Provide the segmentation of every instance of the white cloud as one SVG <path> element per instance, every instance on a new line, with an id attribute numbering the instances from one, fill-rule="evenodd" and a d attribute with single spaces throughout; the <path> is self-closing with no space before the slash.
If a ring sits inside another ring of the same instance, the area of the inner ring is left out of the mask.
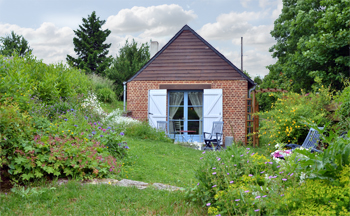
<path id="1" fill-rule="evenodd" d="M 33 50 L 33 54 L 40 59 L 44 59 L 44 63 L 51 63 L 55 62 L 64 61 L 67 54 L 74 54 L 73 47 L 73 39 L 74 33 L 72 29 L 68 27 L 58 28 L 53 23 L 49 23 L 45 22 L 40 27 L 36 29 L 30 28 L 23 28 L 19 26 L 15 25 L 7 24 L 0 24 L 0 35 L 9 35 L 13 31 L 17 34 L 22 36 L 28 41 L 30 46 Z"/>
<path id="2" fill-rule="evenodd" d="M 275 10 L 273 10 L 271 17 L 273 20 L 276 20 L 282 12 L 283 4 L 282 0 L 278 0 L 276 1 L 277 7 Z"/>
<path id="3" fill-rule="evenodd" d="M 248 8 L 248 4 L 252 1 L 250 0 L 240 0 L 241 5 L 246 8 Z"/>
<path id="4" fill-rule="evenodd" d="M 202 36 L 207 39 L 224 40 L 231 39 L 235 37 L 240 37 L 250 29 L 254 26 L 247 21 L 256 20 L 264 16 L 264 14 L 257 12 L 246 12 L 238 13 L 232 12 L 228 14 L 222 14 L 218 16 L 215 23 L 209 23 L 204 25 L 198 32 Z"/>
<path id="5" fill-rule="evenodd" d="M 265 67 L 276 62 L 276 60 L 272 58 L 270 54 L 266 53 L 259 52 L 258 50 L 249 50 L 245 52 L 244 51 L 243 62 L 243 69 L 247 71 L 252 77 L 260 76 L 263 77 L 268 74 L 269 70 Z M 240 69 L 241 69 L 241 56 L 240 52 L 236 52 L 224 50 L 220 50 L 220 48 L 217 49 L 236 66 Z"/>
<path id="6" fill-rule="evenodd" d="M 141 37 L 154 36 L 162 36 L 172 34 L 174 33 L 174 30 L 179 30 L 181 27 L 197 17 L 192 10 L 184 10 L 181 6 L 174 4 L 169 5 L 164 5 L 145 7 L 134 7 L 130 9 L 123 9 L 119 11 L 117 15 L 109 16 L 104 27 L 109 29 L 115 34 L 119 34 L 134 33 L 143 32 Z"/>
<path id="7" fill-rule="evenodd" d="M 243 42 L 244 46 L 247 45 L 256 49 L 260 51 L 263 51 L 268 52 L 268 50 L 272 45 L 276 43 L 276 42 L 272 36 L 271 37 L 270 32 L 273 28 L 273 25 L 261 25 L 259 26 L 254 26 L 249 29 L 242 35 L 243 37 Z M 241 39 L 240 38 L 236 38 L 231 41 L 235 44 L 238 45 L 242 44 L 241 43 Z"/>

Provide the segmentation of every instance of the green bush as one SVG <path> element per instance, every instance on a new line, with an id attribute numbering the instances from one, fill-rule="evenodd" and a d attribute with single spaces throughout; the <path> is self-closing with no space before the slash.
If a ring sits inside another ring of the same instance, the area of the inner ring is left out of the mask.
<path id="1" fill-rule="evenodd" d="M 350 130 L 350 82 L 345 82 L 345 87 L 342 92 L 339 92 L 335 100 L 336 103 L 340 104 L 340 105 L 336 111 L 335 114 L 339 119 L 340 120 L 338 124 L 339 125 L 341 130 L 346 131 Z"/>
<path id="2" fill-rule="evenodd" d="M 265 136 L 264 140 L 271 144 L 282 143 L 289 143 L 302 144 L 309 130 L 309 129 L 305 123 L 305 119 L 311 122 L 317 122 L 319 127 L 322 127 L 331 121 L 326 117 L 330 114 L 324 107 L 329 104 L 330 104 L 332 96 L 328 89 L 321 86 L 316 92 L 307 94 L 308 95 L 293 93 L 269 93 L 270 96 L 277 97 L 277 101 L 272 105 L 270 111 L 256 113 L 263 122 L 261 127 L 259 129 L 259 136 Z"/>
<path id="3" fill-rule="evenodd" d="M 127 136 L 139 138 L 143 139 L 147 139 L 157 141 L 162 141 L 169 142 L 172 140 L 163 132 L 157 131 L 157 129 L 150 126 L 147 121 L 143 121 L 142 123 L 136 124 L 132 124 L 124 126 L 125 128 L 125 133 Z"/>
<path id="4" fill-rule="evenodd" d="M 30 55 L 27 55 L 23 57 L 14 56 L 13 59 L 6 59 L 2 56 L 0 56 L 0 92 L 2 100 L 6 98 L 12 97 L 15 101 L 19 103 L 22 109 L 29 108 L 24 105 L 30 99 L 29 95 L 38 97 L 39 99 L 48 104 L 53 104 L 61 98 L 63 99 L 81 94 L 87 94 L 88 91 L 91 85 L 87 76 L 86 76 L 78 70 L 69 68 L 62 63 L 54 65 L 52 64 L 48 65 Z M 21 98 L 26 97 L 25 103 L 21 103 Z"/>
<path id="5" fill-rule="evenodd" d="M 105 77 L 102 77 L 95 74 L 92 74 L 88 76 L 91 79 L 93 87 L 93 91 L 94 91 L 99 101 L 107 102 L 110 103 L 116 100 L 116 95 L 115 90 L 116 92 L 116 86 L 113 81 Z"/>
<path id="6" fill-rule="evenodd" d="M 305 155 L 311 154 L 309 150 L 297 150 L 289 157 L 281 161 L 272 161 L 264 156 L 254 153 L 248 148 L 239 147 L 235 145 L 221 152 L 203 152 L 200 166 L 196 171 L 195 175 L 198 180 L 198 184 L 187 192 L 187 199 L 194 202 L 198 202 L 204 206 L 208 206 L 208 214 L 213 215 L 261 215 L 298 215 L 302 214 L 311 215 L 326 214 L 324 215 L 347 214 L 350 210 L 350 177 L 349 179 L 350 169 L 348 164 L 334 175 L 332 180 L 321 180 L 316 178 L 317 172 L 314 166 L 323 166 L 315 158 L 321 160 L 325 157 L 322 153 L 318 155 L 314 154 L 314 158 Z M 334 205 L 339 202 L 338 206 Z M 304 167 L 307 163 L 308 167 Z M 312 177 L 315 179 L 307 179 Z"/>

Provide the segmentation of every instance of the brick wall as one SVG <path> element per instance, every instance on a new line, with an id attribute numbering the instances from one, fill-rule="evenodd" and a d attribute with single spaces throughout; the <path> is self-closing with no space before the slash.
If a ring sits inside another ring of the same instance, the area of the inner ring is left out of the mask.
<path id="1" fill-rule="evenodd" d="M 211 84 L 211 89 L 223 89 L 223 111 L 224 129 L 223 127 L 224 136 L 232 136 L 231 129 L 229 125 L 230 121 L 232 125 L 236 140 L 240 140 L 244 142 L 245 138 L 245 128 L 246 106 L 246 99 L 248 92 L 248 82 L 241 80 L 219 80 L 215 81 L 132 81 L 127 84 L 127 110 L 132 112 L 132 117 L 141 120 L 147 119 L 148 103 L 148 89 L 159 89 L 159 84 Z"/>

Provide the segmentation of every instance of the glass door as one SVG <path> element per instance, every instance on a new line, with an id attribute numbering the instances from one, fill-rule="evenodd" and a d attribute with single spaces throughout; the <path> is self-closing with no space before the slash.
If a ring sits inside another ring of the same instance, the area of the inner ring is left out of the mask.
<path id="1" fill-rule="evenodd" d="M 169 126 L 171 133 L 176 132 L 180 133 L 175 136 L 176 141 L 185 142 L 192 142 L 196 141 L 198 142 L 202 142 L 203 105 L 203 91 L 189 90 L 191 91 L 169 91 L 168 96 L 168 114 Z"/>

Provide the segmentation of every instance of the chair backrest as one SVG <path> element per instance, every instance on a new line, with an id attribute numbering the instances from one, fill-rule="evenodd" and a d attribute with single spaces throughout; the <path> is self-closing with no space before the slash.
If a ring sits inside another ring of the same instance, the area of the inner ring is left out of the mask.
<path id="1" fill-rule="evenodd" d="M 312 128 L 310 128 L 310 130 L 303 144 L 302 145 L 303 148 L 316 148 L 318 143 L 320 139 L 319 140 L 320 135 L 317 130 L 316 130 Z M 318 129 L 322 129 L 324 128 L 320 128 Z"/>
<path id="2" fill-rule="evenodd" d="M 174 121 L 174 131 L 177 132 L 182 130 L 181 127 L 181 122 L 179 121 Z"/>
<path id="3" fill-rule="evenodd" d="M 212 137 L 216 137 L 216 133 L 222 133 L 223 129 L 223 122 L 221 121 L 214 121 L 213 124 L 211 135 Z"/>
<path id="4" fill-rule="evenodd" d="M 161 131 L 165 131 L 163 132 L 168 133 L 167 126 L 167 121 L 157 121 L 157 129 Z"/>

